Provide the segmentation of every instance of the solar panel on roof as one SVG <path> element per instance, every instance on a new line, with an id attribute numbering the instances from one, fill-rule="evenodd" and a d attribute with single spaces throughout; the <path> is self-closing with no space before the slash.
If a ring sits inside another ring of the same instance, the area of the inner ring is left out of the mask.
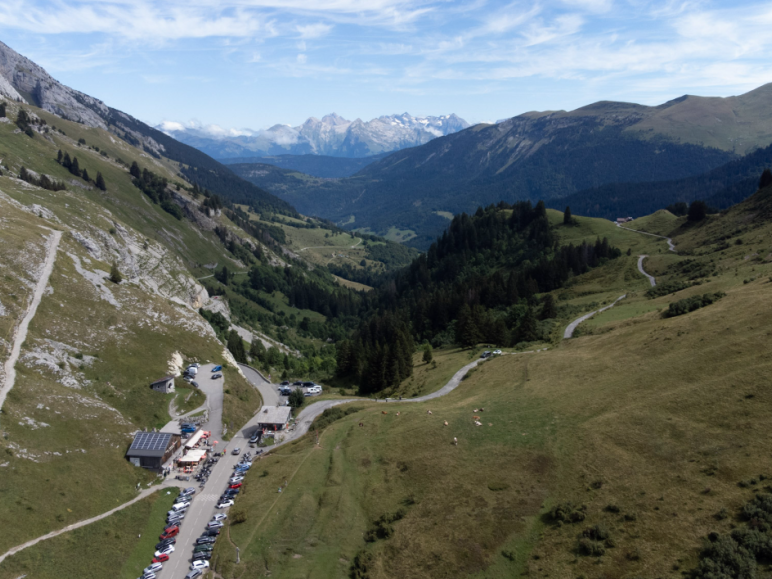
<path id="1" fill-rule="evenodd" d="M 129 450 L 160 450 L 162 451 L 166 449 L 172 436 L 172 433 L 152 432 L 139 432 L 136 436 Z"/>

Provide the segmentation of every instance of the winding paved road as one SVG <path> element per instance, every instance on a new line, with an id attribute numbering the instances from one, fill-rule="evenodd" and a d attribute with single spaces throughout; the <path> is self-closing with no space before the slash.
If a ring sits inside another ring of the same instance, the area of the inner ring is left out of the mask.
<path id="1" fill-rule="evenodd" d="M 566 328 L 564 332 L 564 339 L 572 338 L 574 332 L 577 326 L 581 323 L 585 321 L 590 318 L 596 314 L 607 310 L 617 304 L 621 300 L 625 298 L 627 294 L 624 294 L 616 299 L 616 300 L 609 305 L 584 315 L 570 323 Z"/>
<path id="2" fill-rule="evenodd" d="M 58 246 L 62 235 L 62 231 L 52 230 L 52 235 L 48 241 L 48 250 L 41 274 L 35 289 L 32 300 L 17 330 L 9 358 L 5 361 L 5 381 L 0 390 L 0 410 L 8 394 L 15 384 L 15 365 L 19 357 L 21 347 L 26 339 L 29 325 L 35 314 L 47 286 L 55 260 Z"/>
<path id="3" fill-rule="evenodd" d="M 668 245 L 668 249 L 673 252 L 677 252 L 674 244 L 671 238 L 664 236 L 643 231 L 637 230 L 632 229 L 627 227 L 622 227 L 619 223 L 615 224 L 622 229 L 643 234 L 652 236 L 666 240 Z"/>
<path id="4" fill-rule="evenodd" d="M 647 273 L 643 268 L 643 261 L 649 255 L 640 255 L 637 266 L 640 273 L 647 277 L 652 287 L 656 286 L 656 281 L 655 277 Z"/>

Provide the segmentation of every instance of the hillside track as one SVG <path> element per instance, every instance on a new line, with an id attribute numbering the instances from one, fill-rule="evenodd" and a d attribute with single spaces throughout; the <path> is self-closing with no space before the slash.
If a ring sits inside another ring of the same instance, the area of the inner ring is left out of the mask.
<path id="1" fill-rule="evenodd" d="M 615 305 L 621 300 L 625 298 L 628 294 L 624 294 L 619 297 L 613 302 L 611 304 L 582 316 L 570 323 L 566 328 L 564 332 L 564 339 L 569 339 L 573 337 L 573 334 L 578 325 L 595 315 L 609 309 Z"/>
<path id="2" fill-rule="evenodd" d="M 47 257 L 45 261 L 29 307 L 17 329 L 10 355 L 5 364 L 5 382 L 0 389 L 0 410 L 8 394 L 14 385 L 16 376 L 15 365 L 19 358 L 21 347 L 26 339 L 30 322 L 34 317 L 48 283 L 54 264 L 59 243 L 62 235 L 62 231 L 52 230 L 52 235 L 48 241 Z"/>
<path id="3" fill-rule="evenodd" d="M 647 277 L 652 287 L 656 286 L 656 281 L 655 277 L 649 274 L 644 270 L 643 265 L 644 259 L 649 255 L 640 255 L 637 265 L 639 272 L 646 277 Z"/>
<path id="4" fill-rule="evenodd" d="M 668 250 L 677 253 L 675 246 L 671 238 L 664 236 L 643 231 L 631 229 L 632 228 L 623 227 L 619 224 L 615 224 L 620 228 L 633 232 L 635 232 L 663 239 L 665 239 L 668 245 Z"/>

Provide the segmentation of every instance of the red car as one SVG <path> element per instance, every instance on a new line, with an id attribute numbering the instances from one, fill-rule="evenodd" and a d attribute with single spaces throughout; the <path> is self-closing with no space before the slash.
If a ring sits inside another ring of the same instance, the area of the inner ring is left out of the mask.
<path id="1" fill-rule="evenodd" d="M 241 487 L 243 483 L 239 482 L 238 483 L 232 484 L 228 487 L 231 489 L 236 489 Z"/>
<path id="2" fill-rule="evenodd" d="M 166 562 L 170 559 L 168 554 L 162 554 L 152 559 L 152 563 L 161 563 Z"/>
<path id="3" fill-rule="evenodd" d="M 179 534 L 179 527 L 175 527 L 171 529 L 160 535 L 160 540 L 162 540 L 174 537 Z"/>
<path id="4" fill-rule="evenodd" d="M 177 525 L 169 525 L 165 527 L 163 532 L 166 533 L 176 530 L 179 531 L 179 526 Z"/>

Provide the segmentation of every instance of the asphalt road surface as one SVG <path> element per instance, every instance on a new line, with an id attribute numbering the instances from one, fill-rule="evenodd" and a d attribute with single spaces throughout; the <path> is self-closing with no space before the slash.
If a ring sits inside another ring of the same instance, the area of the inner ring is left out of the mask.
<path id="1" fill-rule="evenodd" d="M 577 326 L 584 321 L 590 318 L 596 314 L 604 311 L 614 306 L 618 302 L 626 297 L 626 293 L 615 300 L 612 304 L 591 312 L 580 317 L 569 324 L 566 328 L 564 332 L 564 339 L 572 338 L 574 332 Z"/>
<path id="2" fill-rule="evenodd" d="M 198 489 L 186 516 L 180 528 L 180 533 L 177 537 L 176 549 L 162 570 L 158 575 L 159 579 L 184 579 L 190 568 L 195 541 L 202 534 L 213 515 L 219 512 L 227 512 L 229 509 L 219 510 L 215 508 L 219 498 L 228 486 L 228 480 L 233 472 L 233 468 L 242 455 L 233 456 L 230 451 L 239 446 L 242 454 L 248 449 L 248 440 L 256 429 L 258 413 L 250 421 L 239 430 L 227 444 L 221 442 L 216 449 L 226 453 L 213 468 L 210 476 L 204 488 L 199 490 L 197 482 L 191 480 L 189 485 Z M 202 427 L 207 430 L 211 430 L 214 438 L 216 425 L 222 426 L 222 407 L 224 379 L 214 380 L 210 378 L 212 364 L 200 367 L 196 380 L 204 392 L 210 397 L 210 422 Z M 248 378 L 253 385 L 258 386 L 264 401 L 268 401 L 272 389 L 274 396 L 279 397 L 275 389 L 256 372 L 252 371 Z"/>

